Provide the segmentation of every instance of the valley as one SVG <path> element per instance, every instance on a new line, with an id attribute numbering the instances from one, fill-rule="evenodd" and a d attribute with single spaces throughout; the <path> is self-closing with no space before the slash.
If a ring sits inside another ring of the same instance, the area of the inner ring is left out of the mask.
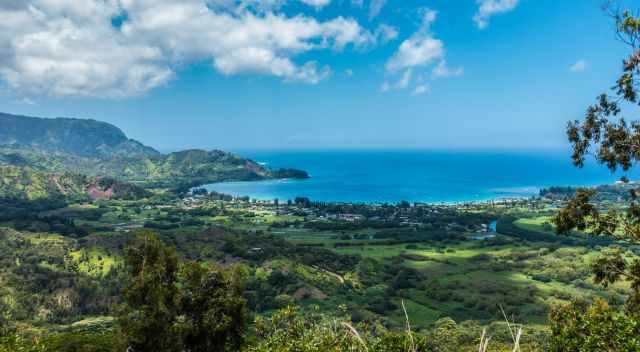
<path id="1" fill-rule="evenodd" d="M 496 336 L 505 332 L 503 313 L 525 327 L 527 344 L 544 344 L 549 333 L 547 326 L 551 307 L 579 298 L 590 300 L 600 297 L 623 305 L 629 286 L 622 282 L 604 289 L 593 281 L 590 266 L 603 244 L 599 238 L 565 237 L 554 235 L 550 221 L 552 209 L 564 202 L 545 197 L 497 202 L 463 204 L 455 206 L 419 204 L 376 205 L 333 203 L 318 203 L 302 198 L 284 204 L 231 197 L 196 188 L 186 194 L 157 189 L 137 199 L 99 199 L 71 202 L 64 207 L 45 211 L 34 210 L 28 222 L 24 217 L 3 219 L 0 241 L 5 265 L 1 275 L 4 285 L 4 315 L 32 333 L 47 331 L 75 331 L 88 325 L 100 331 L 112 331 L 114 310 L 120 299 L 119 291 L 126 274 L 122 250 L 136 232 L 145 229 L 154 231 L 167 244 L 175 247 L 179 256 L 188 260 L 243 266 L 247 276 L 244 296 L 251 316 L 270 315 L 293 304 L 304 314 L 319 310 L 329 316 L 347 315 L 356 324 L 377 324 L 389 330 L 402 329 L 406 321 L 401 305 L 405 305 L 413 328 L 419 331 L 432 329 L 447 319 L 452 319 L 462 331 L 473 335 L 487 325 Z M 637 254 L 640 249 L 620 241 L 609 245 Z M 488 226 L 495 218 L 498 222 L 495 233 Z M 28 282 L 19 279 L 23 274 L 35 279 Z"/>

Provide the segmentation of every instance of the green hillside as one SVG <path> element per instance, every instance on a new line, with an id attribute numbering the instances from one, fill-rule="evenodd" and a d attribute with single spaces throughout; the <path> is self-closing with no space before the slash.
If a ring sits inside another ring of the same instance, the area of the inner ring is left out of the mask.
<path id="1" fill-rule="evenodd" d="M 0 166 L 0 199 L 29 202 L 56 199 L 90 199 L 109 198 L 133 199 L 143 197 L 147 192 L 140 187 L 120 182 L 110 178 L 97 178 L 69 172 L 59 173 L 45 173 L 22 167 Z"/>
<path id="2" fill-rule="evenodd" d="M 58 118 L 50 119 L 22 116 L 0 113 L 0 145 L 14 145 L 37 148 L 49 151 L 61 152 L 90 157 L 109 157 L 114 154 L 123 155 L 159 155 L 157 151 L 137 141 L 130 139 L 118 128 L 108 123 L 85 119 Z"/>
<path id="3" fill-rule="evenodd" d="M 0 165 L 28 167 L 41 172 L 71 172 L 95 177 L 103 176 L 116 178 L 149 186 L 172 187 L 226 181 L 247 181 L 277 178 L 307 178 L 308 174 L 304 171 L 291 169 L 270 170 L 251 160 L 223 151 L 187 150 L 166 154 L 162 154 L 153 149 L 127 137 L 121 130 L 112 125 L 99 121 L 60 118 L 56 119 L 46 119 L 12 115 L 0 113 Z"/>

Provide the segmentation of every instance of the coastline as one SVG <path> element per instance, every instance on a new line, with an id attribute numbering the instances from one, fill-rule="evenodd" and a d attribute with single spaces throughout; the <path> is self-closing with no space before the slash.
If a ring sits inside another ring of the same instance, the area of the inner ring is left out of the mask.
<path id="1" fill-rule="evenodd" d="M 350 200 L 315 199 L 302 194 L 300 194 L 290 199 L 276 195 L 267 196 L 248 193 L 226 193 L 223 187 L 236 185 L 245 186 L 257 186 L 261 184 L 267 184 L 291 182 L 305 182 L 305 180 L 297 179 L 279 179 L 275 180 L 239 181 L 220 182 L 202 185 L 195 188 L 202 188 L 222 194 L 229 195 L 235 198 L 245 197 L 264 202 L 272 201 L 276 199 L 280 201 L 294 200 L 295 197 L 304 197 L 308 198 L 312 201 L 319 201 L 334 204 L 354 204 L 373 205 L 396 204 L 406 200 L 401 199 L 386 201 L 366 201 L 354 199 Z M 546 186 L 535 186 L 517 187 L 492 190 L 496 195 L 482 198 L 473 198 L 457 200 L 410 200 L 411 203 L 416 203 L 430 205 L 436 205 L 451 206 L 468 204 L 477 205 L 521 201 L 538 197 L 540 190 L 551 187 L 556 187 L 559 185 L 550 185 Z M 569 187 L 578 188 L 583 187 L 592 188 L 607 185 L 615 185 L 610 183 L 598 183 L 586 185 L 562 185 L 559 187 Z"/>
<path id="2" fill-rule="evenodd" d="M 301 180 L 287 178 L 266 180 L 214 183 L 202 185 L 206 189 L 238 197 L 245 197 L 266 201 L 277 199 L 281 201 L 298 197 L 305 197 L 315 201 L 334 203 L 391 204 L 403 201 L 431 204 L 453 204 L 501 201 L 505 199 L 524 199 L 537 196 L 542 188 L 558 186 L 589 187 L 611 184 L 619 180 L 622 173 L 611 173 L 593 162 L 589 162 L 581 169 L 575 167 L 563 157 L 556 154 L 526 152 L 499 153 L 493 152 L 479 153 L 415 151 L 298 151 L 259 152 L 246 152 L 251 160 L 258 160 L 275 168 L 286 165 L 306 170 L 313 178 Z M 629 178 L 639 179 L 640 173 L 628 173 Z"/>

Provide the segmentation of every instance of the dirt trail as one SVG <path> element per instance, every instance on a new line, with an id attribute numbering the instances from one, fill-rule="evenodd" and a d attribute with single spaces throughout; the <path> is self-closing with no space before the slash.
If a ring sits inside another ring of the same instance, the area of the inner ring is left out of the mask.
<path id="1" fill-rule="evenodd" d="M 338 274 L 327 270 L 319 267 L 315 267 L 314 265 L 314 268 L 323 272 L 329 275 L 335 277 L 343 286 L 345 282 L 345 281 L 343 277 L 342 276 Z"/>

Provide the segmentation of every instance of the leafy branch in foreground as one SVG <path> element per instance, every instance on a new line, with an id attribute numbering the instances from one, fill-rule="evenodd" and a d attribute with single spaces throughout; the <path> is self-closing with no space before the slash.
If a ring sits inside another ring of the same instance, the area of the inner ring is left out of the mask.
<path id="1" fill-rule="evenodd" d="M 639 104 L 640 80 L 640 18 L 633 16 L 630 11 L 611 12 L 615 20 L 618 37 L 632 48 L 631 55 L 623 62 L 623 71 L 613 88 L 613 95 L 601 94 L 596 103 L 588 108 L 583 121 L 568 122 L 567 135 L 573 149 L 572 159 L 575 166 L 583 168 L 587 156 L 593 156 L 597 162 L 604 165 L 613 172 L 620 169 L 627 173 L 640 161 L 640 121 L 629 122 L 622 116 L 623 112 L 632 111 L 636 113 Z M 555 308 L 551 314 L 552 344 L 557 351 L 626 351 L 639 349 L 636 337 L 640 332 L 640 259 L 631 253 L 623 253 L 620 249 L 612 248 L 602 251 L 600 257 L 592 263 L 595 282 L 606 287 L 622 280 L 630 282 L 630 291 L 626 305 L 626 312 L 617 312 L 602 301 L 597 301 L 593 306 L 578 301 L 568 306 Z M 640 243 L 640 206 L 638 202 L 639 188 L 631 188 L 629 204 L 620 211 L 613 209 L 604 212 L 591 202 L 596 191 L 588 189 L 579 189 L 564 209 L 560 210 L 553 220 L 558 233 L 567 234 L 576 229 L 590 234 L 612 236 L 630 243 Z M 628 179 L 624 176 L 621 181 L 628 183 Z"/>
<path id="2" fill-rule="evenodd" d="M 614 13 L 619 38 L 632 47 L 632 52 L 623 65 L 623 72 L 613 89 L 614 95 L 601 94 L 596 103 L 588 108 L 584 120 L 569 122 L 567 130 L 568 138 L 573 148 L 572 162 L 578 167 L 583 167 L 587 156 L 592 154 L 598 163 L 606 165 L 611 171 L 621 170 L 628 171 L 640 160 L 640 122 L 636 121 L 629 123 L 622 116 L 624 106 L 636 107 L 640 104 L 638 97 L 640 86 L 640 19 L 632 15 L 630 11 Z M 639 189 L 631 189 L 631 202 L 621 212 L 614 209 L 603 212 L 591 201 L 596 192 L 588 189 L 579 189 L 574 197 L 553 219 L 559 233 L 567 234 L 575 229 L 592 234 L 613 236 L 629 242 L 640 243 L 640 205 L 638 201 Z M 640 278 L 635 268 L 640 267 L 640 261 L 636 258 L 629 263 L 626 256 L 605 254 L 592 265 L 596 275 L 596 282 L 608 285 L 624 278 L 630 281 L 632 290 L 629 303 L 640 301 Z M 630 304 L 628 308 L 634 311 L 638 310 L 636 304 Z M 629 181 L 623 176 L 624 183 Z"/>

